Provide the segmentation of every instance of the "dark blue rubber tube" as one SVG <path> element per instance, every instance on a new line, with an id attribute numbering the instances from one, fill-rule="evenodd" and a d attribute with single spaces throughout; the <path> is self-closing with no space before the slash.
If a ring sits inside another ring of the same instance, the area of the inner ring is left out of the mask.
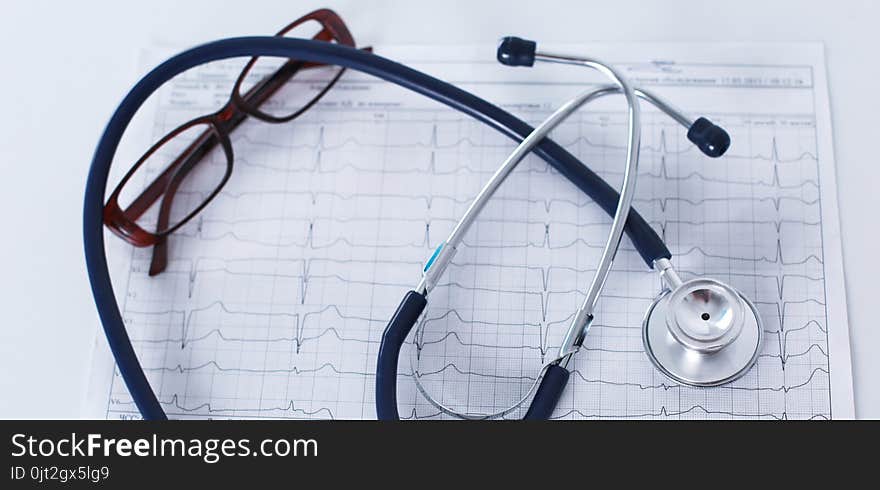
<path id="1" fill-rule="evenodd" d="M 558 365 L 553 364 L 548 367 L 535 394 L 531 404 L 524 418 L 526 420 L 546 420 L 550 418 L 567 384 L 570 374 L 568 370 Z"/>
<path id="2" fill-rule="evenodd" d="M 93 294 L 109 345 L 135 404 L 146 419 L 165 419 L 166 415 L 151 388 L 137 358 L 128 336 L 112 289 L 104 247 L 102 221 L 104 198 L 111 163 L 123 134 L 135 113 L 153 92 L 176 75 L 201 64 L 235 57 L 274 56 L 342 66 L 369 74 L 417 92 L 469 115 L 517 141 L 526 137 L 534 128 L 510 114 L 471 94 L 432 77 L 384 58 L 352 48 L 324 42 L 277 37 L 241 37 L 211 42 L 180 53 L 156 67 L 137 83 L 121 102 L 108 123 L 95 151 L 87 180 L 84 202 L 83 236 L 86 262 Z M 548 138 L 536 147 L 535 152 L 597 202 L 602 209 L 612 215 L 616 210 L 618 195 L 615 190 L 568 152 Z M 671 257 L 662 240 L 637 212 L 631 211 L 627 221 L 627 232 L 643 259 L 650 265 L 658 258 Z"/>
<path id="3" fill-rule="evenodd" d="M 409 291 L 404 298 L 389 322 L 383 334 L 377 361 L 376 380 L 376 401 L 377 419 L 382 420 L 399 420 L 399 415 L 396 394 L 397 390 L 398 364 L 401 349 L 408 335 L 426 306 L 427 300 L 423 295 L 414 291 Z"/>
<path id="4" fill-rule="evenodd" d="M 427 305 L 426 297 L 414 291 L 409 291 L 399 305 L 383 333 L 378 356 L 375 380 L 376 386 L 375 402 L 378 420 L 400 420 L 397 400 L 397 391 L 398 369 L 400 353 L 408 335 Z M 551 416 L 566 385 L 570 375 L 568 370 L 558 365 L 552 365 L 547 368 L 525 416 L 525 420 L 546 420 Z"/>

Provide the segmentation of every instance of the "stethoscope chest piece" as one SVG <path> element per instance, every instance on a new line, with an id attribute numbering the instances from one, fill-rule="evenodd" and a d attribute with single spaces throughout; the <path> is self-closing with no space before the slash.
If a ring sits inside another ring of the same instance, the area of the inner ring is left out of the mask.
<path id="1" fill-rule="evenodd" d="M 667 289 L 656 298 L 646 314 L 643 324 L 643 341 L 646 352 L 653 363 L 659 370 L 674 380 L 684 384 L 696 386 L 715 386 L 727 383 L 744 375 L 757 361 L 763 335 L 763 327 L 755 306 L 733 288 L 717 280 L 703 278 L 686 281 L 671 291 Z"/>

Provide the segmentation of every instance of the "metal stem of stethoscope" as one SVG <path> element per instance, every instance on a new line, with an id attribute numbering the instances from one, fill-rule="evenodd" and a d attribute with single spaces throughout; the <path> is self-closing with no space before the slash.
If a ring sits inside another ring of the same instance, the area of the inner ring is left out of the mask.
<path id="1" fill-rule="evenodd" d="M 482 188 L 446 239 L 436 248 L 434 254 L 427 264 L 422 278 L 415 290 L 423 294 L 430 292 L 457 251 L 457 247 L 479 214 L 509 174 L 528 153 L 573 112 L 585 104 L 607 95 L 618 94 L 622 92 L 621 86 L 605 86 L 582 93 L 565 103 L 546 119 L 525 139 L 515 149 Z M 692 120 L 664 100 L 646 90 L 632 87 L 634 97 L 648 102 L 686 128 L 691 126 Z M 634 152 L 628 151 L 625 178 L 620 201 L 624 201 L 623 196 L 631 204 L 635 182 L 634 178 L 628 178 L 631 166 L 637 168 L 638 162 L 638 149 Z M 567 63 L 562 59 L 581 60 L 570 63 L 586 66 L 601 66 L 611 70 L 607 65 L 594 60 L 561 57 L 552 55 L 537 53 L 535 59 L 560 63 Z M 624 227 L 627 214 L 617 212 L 611 229 L 616 230 L 613 249 L 619 243 Z M 607 276 L 616 250 L 609 250 L 607 242 L 602 257 L 602 262 L 610 262 L 602 274 Z M 604 281 L 598 282 L 594 280 L 595 287 L 600 290 L 586 298 L 584 305 L 591 304 L 590 309 L 594 305 Z M 631 112 L 630 125 L 640 126 L 640 112 L 636 103 L 636 109 Z M 630 146 L 632 146 L 632 130 L 628 128 L 630 136 Z M 596 277 L 601 276 L 598 269 Z M 638 129 L 634 134 L 638 136 Z"/>
<path id="2" fill-rule="evenodd" d="M 554 55 L 539 52 L 534 55 L 534 60 L 583 66 L 595 69 L 614 81 L 617 85 L 603 87 L 584 92 L 565 103 L 539 125 L 508 157 L 483 187 L 445 241 L 439 245 L 425 267 L 422 278 L 415 290 L 424 296 L 434 287 L 455 254 L 461 241 L 479 214 L 509 174 L 526 155 L 557 126 L 584 104 L 607 95 L 622 93 L 628 105 L 626 166 L 617 207 L 601 258 L 582 305 L 575 314 L 556 357 L 544 366 L 527 392 L 516 404 L 493 414 L 477 415 L 460 413 L 446 406 L 430 395 L 421 382 L 417 367 L 413 366 L 417 387 L 427 400 L 443 412 L 463 418 L 491 418 L 505 415 L 523 404 L 535 389 L 545 368 L 552 363 L 559 363 L 565 366 L 582 343 L 593 317 L 593 310 L 608 276 L 621 240 L 634 195 L 639 158 L 641 120 L 638 99 L 642 99 L 650 103 L 686 128 L 690 127 L 693 122 L 676 109 L 658 97 L 646 91 L 633 88 L 626 79 L 605 63 L 593 59 Z"/>

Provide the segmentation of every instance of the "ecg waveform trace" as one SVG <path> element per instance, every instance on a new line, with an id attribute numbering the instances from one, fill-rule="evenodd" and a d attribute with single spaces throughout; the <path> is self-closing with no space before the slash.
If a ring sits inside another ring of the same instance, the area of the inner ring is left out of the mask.
<path id="1" fill-rule="evenodd" d="M 123 298 L 123 316 L 144 367 L 163 406 L 171 417 L 372 418 L 376 351 L 381 332 L 405 292 L 417 283 L 423 262 L 454 225 L 475 194 L 515 144 L 487 127 L 440 105 L 412 101 L 418 96 L 345 77 L 323 102 L 292 123 L 277 126 L 248 121 L 234 133 L 235 173 L 218 198 L 195 220 L 170 237 L 169 270 L 148 278 L 149 250 L 132 249 Z M 662 285 L 625 238 L 583 349 L 575 358 L 571 379 L 555 418 L 831 418 L 829 346 L 815 115 L 798 108 L 763 113 L 737 112 L 735 104 L 726 111 L 708 115 L 726 127 L 734 139 L 730 154 L 719 160 L 706 159 L 684 139 L 684 130 L 657 112 L 646 111 L 636 207 L 667 242 L 683 278 L 709 275 L 731 283 L 754 301 L 764 322 L 765 338 L 757 365 L 743 379 L 707 390 L 679 385 L 656 371 L 642 351 L 641 318 Z M 409 359 L 418 360 L 418 378 L 433 396 L 464 412 L 498 411 L 525 394 L 543 364 L 551 359 L 594 271 L 611 219 L 545 162 L 530 156 L 510 177 L 476 223 L 432 297 L 400 365 L 399 410 L 404 418 L 446 418 L 417 392 Z M 625 113 L 603 107 L 579 112 L 551 136 L 617 187 L 623 165 Z M 199 92 L 213 86 L 218 94 L 232 70 L 220 65 L 189 73 L 158 99 L 152 137 L 159 137 L 190 115 L 205 112 L 216 97 Z M 106 416 L 128 418 L 138 414 L 120 378 L 114 375 L 107 399 Z M 517 113 L 534 125 L 550 113 L 552 106 L 537 105 Z M 540 95 L 540 83 L 522 87 L 523 98 Z"/>

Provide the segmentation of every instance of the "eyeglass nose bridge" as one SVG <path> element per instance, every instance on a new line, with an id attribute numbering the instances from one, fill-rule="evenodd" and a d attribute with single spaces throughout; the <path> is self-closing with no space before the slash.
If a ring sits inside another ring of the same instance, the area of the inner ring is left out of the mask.
<path id="1" fill-rule="evenodd" d="M 227 104 L 216 113 L 213 118 L 215 123 L 226 123 L 233 119 L 237 109 L 233 101 L 231 99 Z"/>

